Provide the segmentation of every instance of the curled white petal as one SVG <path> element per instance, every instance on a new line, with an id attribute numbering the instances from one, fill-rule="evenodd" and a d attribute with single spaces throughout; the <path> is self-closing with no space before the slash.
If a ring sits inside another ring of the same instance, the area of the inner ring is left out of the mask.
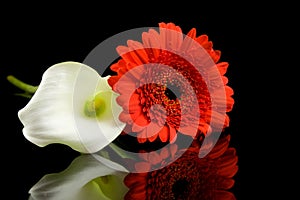
<path id="1" fill-rule="evenodd" d="M 114 199 L 123 199 L 124 195 L 129 189 L 124 185 L 123 180 L 127 173 L 117 171 L 104 165 L 96 159 L 97 155 L 81 155 L 74 160 L 68 168 L 63 171 L 59 173 L 55 173 L 46 175 L 35 184 L 29 191 L 30 195 L 30 199 L 39 200 L 72 200 L 79 199 L 77 200 L 95 199 L 100 196 L 99 200 L 100 199 L 110 199 L 106 196 L 110 194 L 94 191 L 96 186 L 92 185 L 97 183 L 92 181 L 97 178 L 109 175 L 113 175 L 116 177 L 115 181 L 111 183 L 107 183 L 113 193 L 117 192 L 117 194 L 113 194 L 116 198 Z"/>
<path id="2" fill-rule="evenodd" d="M 85 153 L 92 153 L 100 150 L 106 146 L 118 136 L 125 126 L 125 124 L 119 121 L 118 117 L 121 111 L 121 107 L 116 102 L 117 94 L 113 92 L 107 82 L 108 76 L 103 78 L 92 68 L 81 63 L 75 62 L 63 62 L 49 67 L 43 75 L 42 80 L 37 90 L 27 105 L 17 113 L 24 126 L 23 131 L 24 136 L 30 141 L 35 144 L 42 147 L 52 143 L 59 143 L 67 145 L 77 151 Z M 89 118 L 84 113 L 84 108 L 86 100 L 98 92 L 105 92 L 105 102 L 108 106 L 102 116 L 98 118 Z"/>

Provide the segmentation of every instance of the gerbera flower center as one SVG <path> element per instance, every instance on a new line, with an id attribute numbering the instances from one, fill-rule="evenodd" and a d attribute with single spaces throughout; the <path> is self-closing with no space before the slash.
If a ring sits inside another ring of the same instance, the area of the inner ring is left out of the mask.
<path id="1" fill-rule="evenodd" d="M 145 72 L 143 77 L 147 83 L 140 87 L 137 91 L 140 97 L 140 104 L 144 113 L 144 115 L 148 117 L 149 121 L 157 122 L 162 125 L 165 123 L 172 127 L 176 129 L 180 126 L 181 115 L 190 112 L 197 103 L 197 97 L 193 88 L 186 74 L 185 73 L 185 77 L 179 70 L 175 70 L 171 67 L 158 64 L 154 64 L 146 68 Z M 156 104 L 160 104 L 165 111 L 150 108 Z M 181 104 L 182 101 L 185 104 Z M 166 116 L 162 114 L 164 112 Z"/>
<path id="2" fill-rule="evenodd" d="M 200 199 L 204 196 L 198 188 L 206 189 L 204 188 L 210 184 L 204 182 L 209 180 L 206 178 L 212 174 L 206 172 L 209 171 L 201 164 L 199 159 L 195 159 L 197 155 L 195 152 L 186 152 L 183 156 L 171 164 L 166 167 L 156 171 L 149 173 L 148 180 L 149 186 L 148 191 L 151 196 L 151 199 L 166 199 L 170 200 L 189 199 Z"/>
<path id="3" fill-rule="evenodd" d="M 181 179 L 177 181 L 173 184 L 172 191 L 175 197 L 175 199 L 184 199 L 184 195 L 187 190 L 187 188 L 188 184 L 189 184 L 187 180 L 183 179 Z"/>

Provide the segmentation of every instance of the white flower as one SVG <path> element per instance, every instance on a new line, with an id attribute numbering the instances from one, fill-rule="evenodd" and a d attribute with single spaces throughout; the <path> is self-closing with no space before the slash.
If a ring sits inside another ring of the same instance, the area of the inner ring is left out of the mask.
<path id="1" fill-rule="evenodd" d="M 88 66 L 77 62 L 63 62 L 49 67 L 43 75 L 42 80 L 37 90 L 27 105 L 17 113 L 24 126 L 23 131 L 24 136 L 30 141 L 35 144 L 42 147 L 54 143 L 59 143 L 67 145 L 77 151 L 84 153 L 91 153 L 99 151 L 113 141 L 121 132 L 126 125 L 119 121 L 118 117 L 121 111 L 121 107 L 116 102 L 117 94 L 113 92 L 107 81 L 109 76 L 102 78 L 95 70 Z"/>
<path id="2" fill-rule="evenodd" d="M 82 155 L 76 158 L 67 169 L 59 173 L 55 173 L 46 175 L 33 186 L 29 191 L 30 195 L 29 199 L 32 200 L 98 200 L 121 200 L 128 191 L 128 189 L 124 184 L 123 179 L 128 173 L 126 169 L 119 165 L 98 155 L 86 154 L 87 155 Z M 110 167 L 112 163 L 115 167 Z"/>

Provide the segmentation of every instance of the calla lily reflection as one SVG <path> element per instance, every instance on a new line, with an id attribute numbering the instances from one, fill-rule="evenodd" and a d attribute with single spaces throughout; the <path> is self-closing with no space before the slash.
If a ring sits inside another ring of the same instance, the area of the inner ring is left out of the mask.
<path id="1" fill-rule="evenodd" d="M 128 174 L 125 168 L 105 158 L 98 155 L 86 154 L 75 158 L 68 168 L 61 172 L 46 175 L 39 180 L 29 191 L 30 195 L 29 200 L 100 200 L 98 199 L 107 200 L 122 200 L 129 189 L 123 184 L 124 177 Z"/>
<path id="2" fill-rule="evenodd" d="M 92 68 L 84 64 L 76 62 L 63 62 L 54 65 L 48 68 L 43 75 L 42 80 L 36 91 L 26 106 L 18 112 L 19 119 L 24 124 L 23 133 L 26 138 L 33 143 L 41 147 L 54 143 L 59 143 L 67 145 L 77 151 L 84 153 L 93 153 L 100 150 L 112 142 L 121 132 L 125 126 L 124 122 L 119 122 L 118 117 L 121 112 L 121 108 L 116 102 L 117 94 L 113 92 L 107 81 L 110 76 L 102 77 Z"/>

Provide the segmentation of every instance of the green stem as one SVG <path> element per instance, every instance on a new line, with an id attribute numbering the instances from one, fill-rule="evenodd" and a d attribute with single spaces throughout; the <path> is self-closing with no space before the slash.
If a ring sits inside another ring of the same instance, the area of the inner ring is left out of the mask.
<path id="1" fill-rule="evenodd" d="M 14 95 L 23 97 L 31 99 L 29 98 L 31 98 L 33 94 L 32 94 L 25 92 L 23 93 L 15 93 Z"/>
<path id="2" fill-rule="evenodd" d="M 31 94 L 35 93 L 38 87 L 39 86 L 33 86 L 25 83 L 15 77 L 11 75 L 9 75 L 8 77 L 7 75 L 7 80 L 14 85 L 24 91 L 26 92 L 24 93 L 31 93 Z"/>
<path id="3" fill-rule="evenodd" d="M 110 143 L 109 146 L 112 150 L 116 152 L 120 157 L 125 158 L 129 158 L 133 159 L 133 157 L 125 153 L 124 150 L 123 150 L 113 143 Z"/>

